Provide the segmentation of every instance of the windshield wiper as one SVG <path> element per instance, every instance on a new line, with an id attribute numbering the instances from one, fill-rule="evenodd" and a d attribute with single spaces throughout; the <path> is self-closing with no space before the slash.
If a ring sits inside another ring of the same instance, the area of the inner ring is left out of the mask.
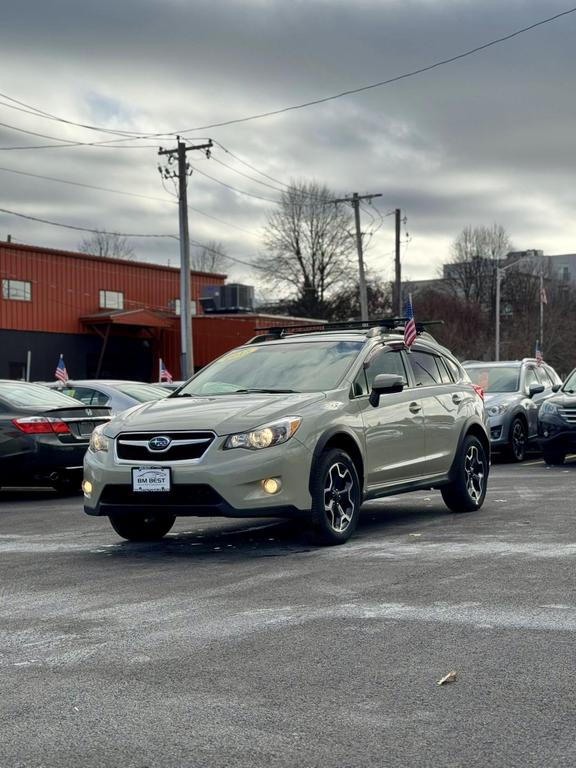
<path id="1" fill-rule="evenodd" d="M 298 390 L 288 389 L 257 388 L 241 388 L 243 389 L 234 390 L 232 394 L 243 393 L 262 393 L 279 394 L 298 393 Z"/>

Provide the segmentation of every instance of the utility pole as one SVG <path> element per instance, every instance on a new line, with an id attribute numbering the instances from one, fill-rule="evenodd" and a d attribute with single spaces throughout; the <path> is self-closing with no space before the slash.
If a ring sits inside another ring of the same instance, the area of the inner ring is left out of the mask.
<path id="1" fill-rule="evenodd" d="M 397 207 L 395 210 L 395 291 L 397 314 L 398 318 L 403 316 L 403 314 L 401 283 L 401 271 L 400 248 L 401 210 Z"/>
<path id="2" fill-rule="evenodd" d="M 194 150 L 205 151 L 208 158 L 213 144 L 211 140 L 203 144 L 188 146 L 177 136 L 177 149 L 167 150 L 160 148 L 158 155 L 168 157 L 168 165 L 172 164 L 177 157 L 177 171 L 159 165 L 158 169 L 161 175 L 165 179 L 171 178 L 178 179 L 180 254 L 180 314 L 181 336 L 181 379 L 188 379 L 194 372 L 191 301 L 190 250 L 188 220 L 187 185 L 187 176 L 192 174 L 186 159 L 186 152 Z"/>
<path id="3" fill-rule="evenodd" d="M 351 204 L 354 210 L 356 237 L 356 244 L 358 257 L 359 277 L 359 290 L 360 298 L 361 320 L 368 320 L 368 302 L 363 255 L 363 247 L 359 207 L 362 200 L 369 200 L 383 196 L 379 193 L 361 196 L 354 192 L 350 198 L 345 198 L 337 199 L 331 202 L 338 203 L 347 203 Z"/>

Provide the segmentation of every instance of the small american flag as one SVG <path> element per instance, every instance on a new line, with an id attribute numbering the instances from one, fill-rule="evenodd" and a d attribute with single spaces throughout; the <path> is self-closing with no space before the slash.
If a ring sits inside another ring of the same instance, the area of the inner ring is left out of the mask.
<path id="1" fill-rule="evenodd" d="M 55 378 L 65 383 L 67 382 L 69 378 L 62 354 L 61 353 L 55 372 Z"/>
<path id="2" fill-rule="evenodd" d="M 162 359 L 160 359 L 159 364 L 159 381 L 162 382 L 164 381 L 168 383 L 172 383 L 173 379 L 171 374 L 166 367 Z"/>
<path id="3" fill-rule="evenodd" d="M 414 320 L 414 316 L 411 293 L 409 294 L 406 301 L 405 308 L 405 313 L 406 321 L 404 331 L 404 344 L 409 349 L 416 339 L 417 335 L 416 325 Z"/>
<path id="4" fill-rule="evenodd" d="M 535 356 L 536 362 L 538 367 L 540 367 L 543 361 L 543 357 L 539 342 L 536 343 Z"/>

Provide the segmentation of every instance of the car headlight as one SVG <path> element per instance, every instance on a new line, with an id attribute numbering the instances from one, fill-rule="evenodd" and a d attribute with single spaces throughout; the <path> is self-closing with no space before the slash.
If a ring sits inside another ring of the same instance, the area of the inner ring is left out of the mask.
<path id="1" fill-rule="evenodd" d="M 501 415 L 505 413 L 509 408 L 509 404 L 500 404 L 491 406 L 486 409 L 487 416 L 492 416 Z"/>
<path id="2" fill-rule="evenodd" d="M 252 450 L 258 450 L 283 443 L 287 441 L 294 435 L 302 420 L 301 417 L 287 417 L 280 420 L 260 427 L 251 431 L 229 435 L 224 445 L 224 449 L 245 448 Z"/>
<path id="3" fill-rule="evenodd" d="M 110 439 L 103 434 L 103 425 L 102 425 L 95 428 L 91 434 L 89 445 L 89 450 L 95 453 L 100 451 L 107 452 L 110 446 Z"/>
<path id="4" fill-rule="evenodd" d="M 558 413 L 558 407 L 556 404 L 545 402 L 541 405 L 540 412 L 542 414 L 548 414 L 550 415 Z"/>

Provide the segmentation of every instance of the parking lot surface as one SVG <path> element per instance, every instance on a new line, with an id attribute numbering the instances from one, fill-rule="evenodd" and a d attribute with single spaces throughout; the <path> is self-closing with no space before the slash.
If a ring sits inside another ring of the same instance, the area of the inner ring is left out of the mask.
<path id="1" fill-rule="evenodd" d="M 50 491 L 0 491 L 0 671 L 0 768 L 123 767 L 127 768 L 331 766 L 573 766 L 576 762 L 575 646 L 576 458 L 551 469 L 536 459 L 519 465 L 495 464 L 484 509 L 468 515 L 449 514 L 438 492 L 410 494 L 367 504 L 356 536 L 344 547 L 312 548 L 293 523 L 184 518 L 160 544 L 131 544 L 118 539 L 106 520 L 83 516 L 80 497 L 61 498 Z M 440 687 L 437 681 L 453 670 L 457 681 Z"/>

